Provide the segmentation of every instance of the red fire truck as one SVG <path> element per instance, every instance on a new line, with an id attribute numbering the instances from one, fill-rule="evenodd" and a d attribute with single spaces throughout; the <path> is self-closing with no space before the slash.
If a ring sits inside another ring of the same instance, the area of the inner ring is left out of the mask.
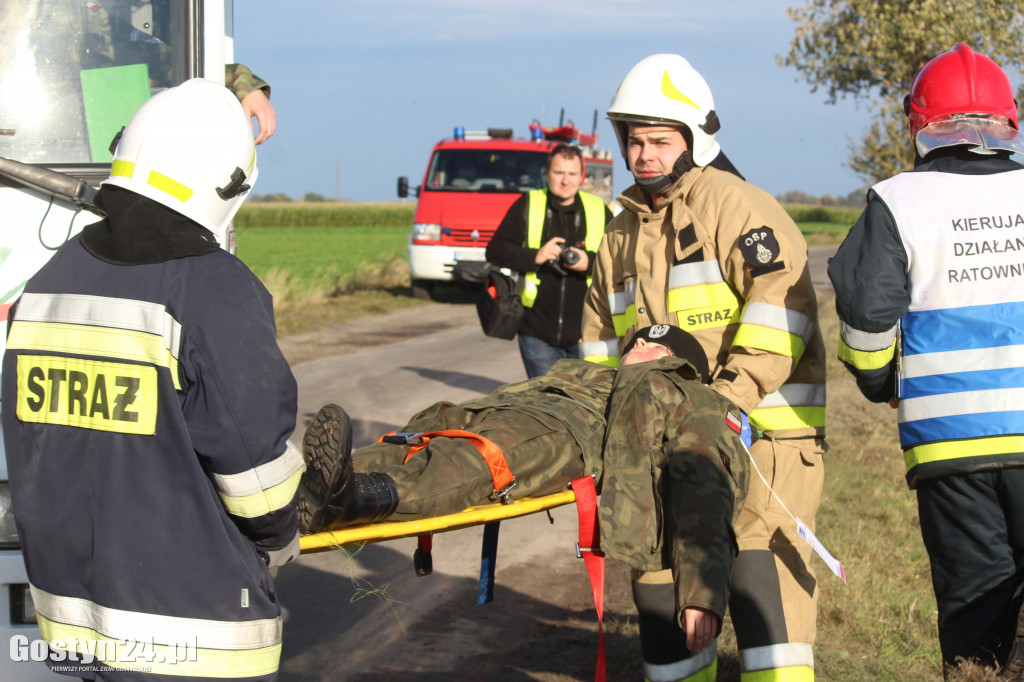
<path id="1" fill-rule="evenodd" d="M 480 282 L 486 270 L 485 248 L 509 208 L 521 193 L 546 186 L 544 167 L 551 148 L 566 142 L 579 146 L 585 160 L 585 176 L 582 189 L 611 202 L 613 160 L 610 150 L 596 148 L 597 134 L 583 134 L 571 123 L 554 128 L 545 128 L 535 121 L 529 127 L 529 139 L 514 138 L 511 129 L 489 129 L 485 132 L 472 132 L 456 126 L 453 138 L 441 140 L 434 146 L 421 185 L 415 190 L 418 200 L 408 249 L 413 291 L 418 298 L 429 298 L 437 281 Z M 404 199 L 409 195 L 408 178 L 399 177 L 397 194 Z"/>

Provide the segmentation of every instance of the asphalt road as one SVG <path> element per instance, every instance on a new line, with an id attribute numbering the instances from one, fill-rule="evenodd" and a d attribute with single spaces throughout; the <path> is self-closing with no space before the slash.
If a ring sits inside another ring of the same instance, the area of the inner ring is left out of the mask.
<path id="1" fill-rule="evenodd" d="M 505 522 L 501 525 L 495 602 L 476 607 L 481 528 L 470 528 L 434 537 L 434 575 L 417 578 L 412 565 L 415 538 L 364 546 L 354 557 L 338 550 L 304 556 L 278 573 L 277 587 L 286 611 L 282 673 L 283 680 L 455 682 L 462 680 L 591 680 L 597 647 L 596 618 L 584 567 L 575 556 L 576 510 L 572 506 Z M 486 394 L 501 384 L 526 378 L 515 342 L 486 338 L 479 329 L 473 305 L 434 304 L 381 317 L 367 318 L 282 340 L 282 348 L 292 362 L 300 390 L 295 441 L 320 405 L 332 401 L 346 408 L 354 421 L 356 446 L 371 443 L 381 434 L 403 425 L 409 415 L 438 400 L 457 402 Z M 609 561 L 605 623 L 636 623 L 624 570 Z M 639 678 L 635 652 L 617 647 L 614 633 L 609 638 L 609 679 Z M 811 247 L 812 278 L 817 286 L 829 286 L 824 270 L 834 247 Z"/>

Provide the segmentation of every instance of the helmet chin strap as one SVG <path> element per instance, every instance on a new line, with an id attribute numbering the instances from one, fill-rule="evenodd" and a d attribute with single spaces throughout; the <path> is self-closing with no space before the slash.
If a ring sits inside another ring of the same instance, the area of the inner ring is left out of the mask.
<path id="1" fill-rule="evenodd" d="M 649 195 L 663 193 L 672 187 L 684 174 L 695 166 L 693 160 L 691 151 L 688 149 L 682 153 L 678 159 L 674 163 L 672 171 L 668 174 L 664 174 L 648 178 L 643 178 L 635 177 L 635 181 L 642 192 Z"/>

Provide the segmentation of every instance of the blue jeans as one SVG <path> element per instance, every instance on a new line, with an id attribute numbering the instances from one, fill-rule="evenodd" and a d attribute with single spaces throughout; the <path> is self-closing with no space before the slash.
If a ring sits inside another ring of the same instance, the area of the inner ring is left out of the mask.
<path id="1" fill-rule="evenodd" d="M 560 359 L 567 358 L 581 358 L 579 344 L 563 347 L 553 346 L 539 338 L 518 333 L 518 340 L 521 356 L 529 379 L 530 378 L 543 375 Z"/>

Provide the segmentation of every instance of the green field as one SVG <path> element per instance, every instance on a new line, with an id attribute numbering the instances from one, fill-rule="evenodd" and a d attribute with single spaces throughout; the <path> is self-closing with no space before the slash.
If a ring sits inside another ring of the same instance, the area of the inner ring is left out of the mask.
<path id="1" fill-rule="evenodd" d="M 249 203 L 244 204 L 235 219 L 235 227 L 336 227 L 377 226 L 411 226 L 415 207 L 415 202 L 386 202 L 382 203 L 342 202 Z"/>
<path id="2" fill-rule="evenodd" d="M 412 223 L 408 225 L 377 227 L 237 227 L 237 254 L 259 278 L 265 278 L 271 269 L 286 270 L 295 278 L 312 286 L 323 283 L 325 278 L 336 277 L 344 278 L 354 272 L 362 263 L 374 263 L 396 258 L 404 258 Z"/>

